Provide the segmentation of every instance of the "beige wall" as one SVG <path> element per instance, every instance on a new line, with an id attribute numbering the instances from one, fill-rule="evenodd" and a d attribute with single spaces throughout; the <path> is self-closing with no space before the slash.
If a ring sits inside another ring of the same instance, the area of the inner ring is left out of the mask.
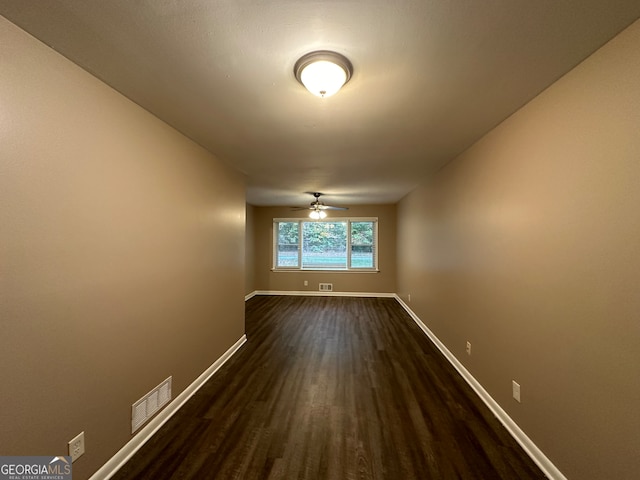
<path id="1" fill-rule="evenodd" d="M 396 293 L 396 209 L 395 205 L 374 205 L 370 206 L 353 206 L 347 211 L 334 211 L 330 213 L 331 218 L 350 217 L 378 217 L 379 263 L 379 273 L 329 272 L 272 272 L 273 260 L 272 256 L 273 242 L 273 218 L 308 218 L 308 211 L 293 211 L 289 208 L 277 207 L 255 207 L 254 221 L 255 243 L 255 290 L 286 291 L 318 291 L 318 284 L 322 282 L 333 283 L 333 291 L 340 292 Z M 304 280 L 308 280 L 309 286 L 303 286 Z"/>
<path id="2" fill-rule="evenodd" d="M 87 453 L 74 464 L 74 480 L 86 479 L 130 439 L 131 404 L 171 374 L 175 397 L 244 334 L 244 232 L 245 210 L 244 180 L 197 145 L 0 17 L 0 384 L 0 455 L 66 455 L 68 440 L 85 430 Z"/>
<path id="3" fill-rule="evenodd" d="M 640 45 L 640 20 L 522 109 L 398 204 L 398 291 L 424 321 L 569 479 L 638 479 L 640 434 L 640 293 Z M 512 378 L 522 385 L 522 404 L 511 399 Z M 465 341 L 472 342 L 472 357 L 465 354 Z"/>

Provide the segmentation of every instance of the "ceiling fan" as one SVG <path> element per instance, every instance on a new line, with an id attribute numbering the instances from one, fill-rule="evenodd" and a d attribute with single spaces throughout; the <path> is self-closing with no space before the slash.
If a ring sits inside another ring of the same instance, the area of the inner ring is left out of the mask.
<path id="1" fill-rule="evenodd" d="M 313 219 L 322 219 L 327 217 L 325 210 L 348 210 L 348 207 L 343 207 L 327 205 L 319 199 L 323 194 L 319 192 L 307 192 L 314 196 L 315 200 L 311 202 L 309 207 L 292 207 L 293 210 L 311 210 L 309 217 Z"/>

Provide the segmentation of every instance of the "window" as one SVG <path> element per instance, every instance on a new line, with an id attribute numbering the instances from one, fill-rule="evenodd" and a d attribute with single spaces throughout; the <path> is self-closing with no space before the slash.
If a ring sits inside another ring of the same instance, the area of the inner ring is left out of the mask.
<path id="1" fill-rule="evenodd" d="M 312 221 L 293 219 L 274 219 L 274 270 L 350 270 L 354 271 L 377 270 L 377 219 L 366 218 L 364 219 L 337 219 Z"/>

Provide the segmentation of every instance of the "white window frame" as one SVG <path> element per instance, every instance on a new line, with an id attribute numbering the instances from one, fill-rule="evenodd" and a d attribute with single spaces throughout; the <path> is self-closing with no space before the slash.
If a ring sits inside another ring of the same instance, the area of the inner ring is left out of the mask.
<path id="1" fill-rule="evenodd" d="M 303 218 L 274 218 L 272 225 L 272 271 L 285 272 L 314 271 L 361 273 L 379 272 L 378 257 L 379 248 L 378 241 L 378 217 L 338 217 L 336 218 L 328 218 L 317 220 L 311 220 Z M 346 268 L 302 268 L 302 251 L 303 245 L 302 224 L 307 222 L 312 223 L 326 223 L 347 222 L 347 264 Z M 351 231 L 351 223 L 356 223 L 359 222 L 373 222 L 374 227 L 373 260 L 373 267 L 363 268 L 355 268 L 351 266 L 351 254 L 352 250 Z M 298 248 L 298 266 L 277 266 L 278 254 L 278 237 L 279 233 L 277 225 L 280 223 L 299 223 Z"/>

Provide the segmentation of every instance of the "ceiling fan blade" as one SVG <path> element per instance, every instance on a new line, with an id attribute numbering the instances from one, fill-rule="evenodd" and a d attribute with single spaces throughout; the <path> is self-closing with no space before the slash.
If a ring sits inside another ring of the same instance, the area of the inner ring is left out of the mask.
<path id="1" fill-rule="evenodd" d="M 344 207 L 325 205 L 321 205 L 320 204 L 319 209 L 324 210 L 348 210 L 348 207 Z"/>
<path id="2" fill-rule="evenodd" d="M 289 208 L 293 211 L 312 210 L 314 209 L 311 207 L 291 207 Z"/>

